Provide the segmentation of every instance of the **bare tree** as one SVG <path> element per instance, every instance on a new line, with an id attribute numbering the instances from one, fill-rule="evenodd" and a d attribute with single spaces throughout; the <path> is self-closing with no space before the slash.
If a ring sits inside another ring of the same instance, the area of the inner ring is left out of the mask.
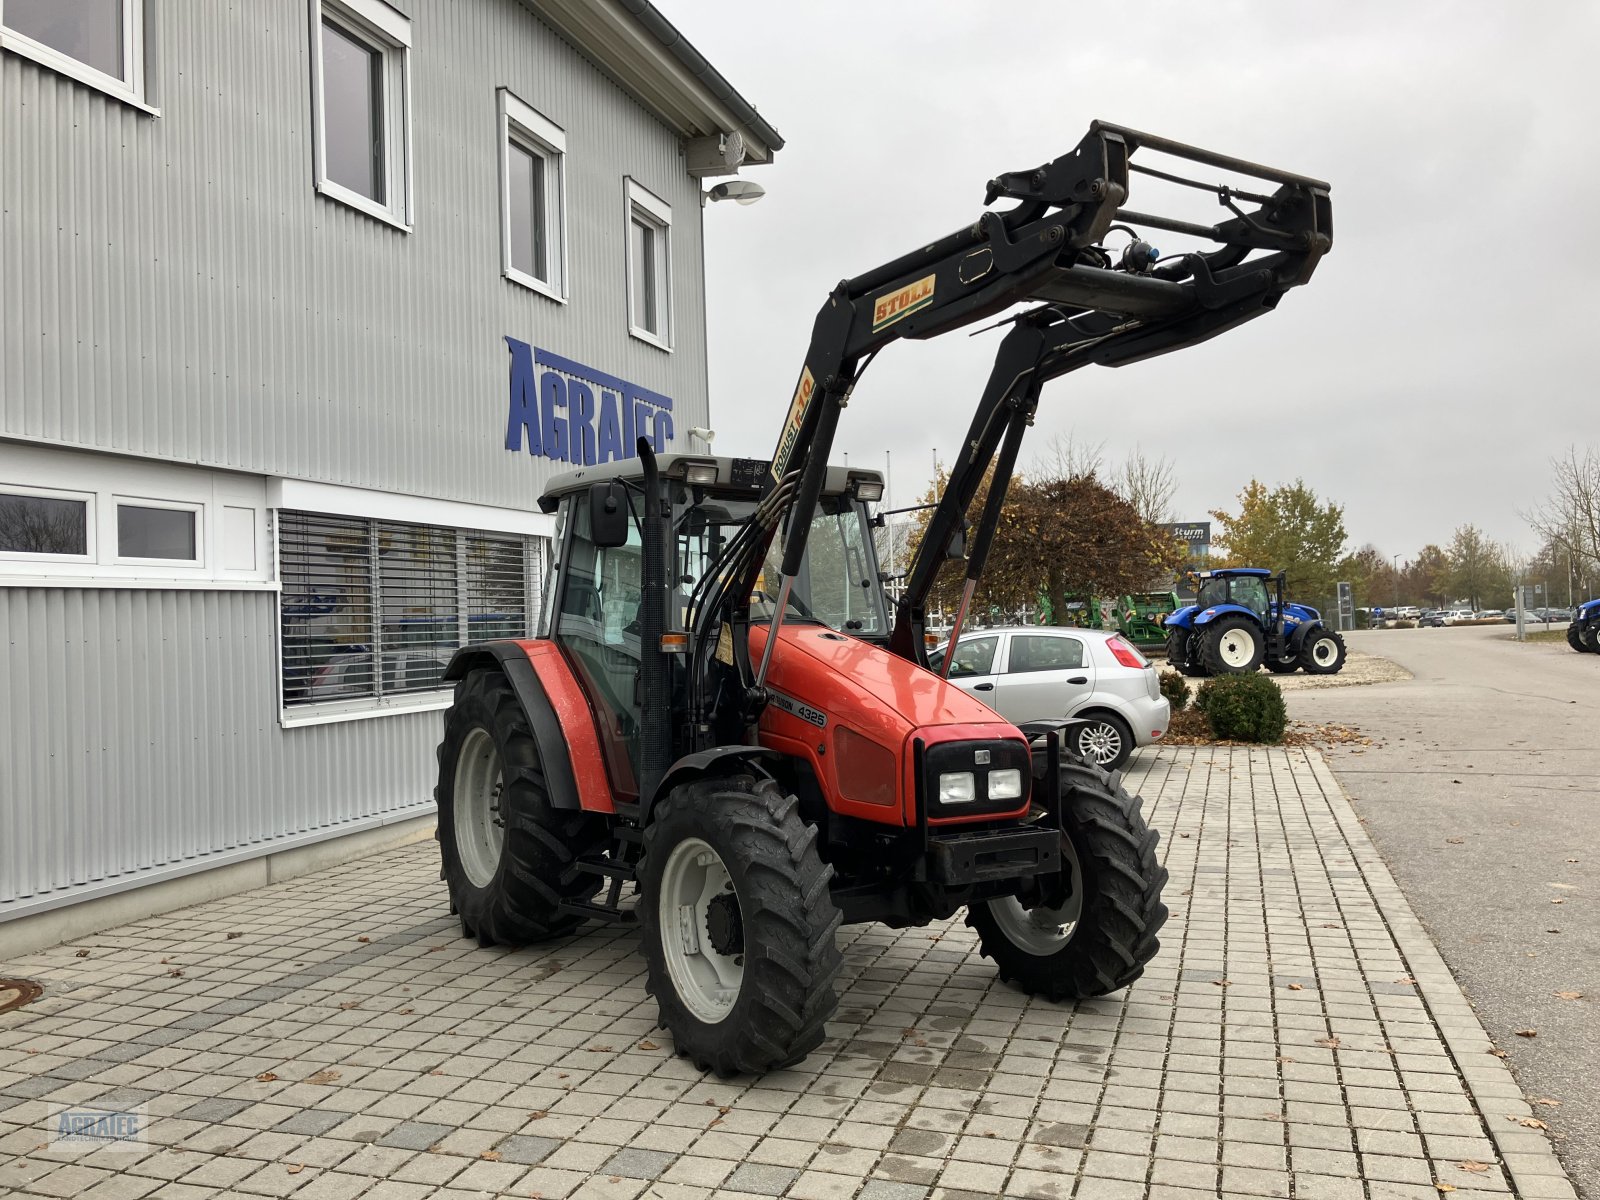
<path id="1" fill-rule="evenodd" d="M 1034 458 L 1029 476 L 1037 481 L 1060 480 L 1098 476 L 1103 466 L 1105 443 L 1084 443 L 1077 441 L 1072 432 L 1055 434 Z"/>
<path id="2" fill-rule="evenodd" d="M 1600 454 L 1593 445 L 1580 450 L 1571 445 L 1565 456 L 1551 460 L 1553 493 L 1545 505 L 1524 517 L 1547 543 L 1569 556 L 1573 572 L 1581 579 L 1600 579 Z"/>
<path id="3" fill-rule="evenodd" d="M 1172 521 L 1172 502 L 1178 487 L 1174 462 L 1164 457 L 1150 457 L 1137 443 L 1129 453 L 1113 483 L 1113 489 L 1125 500 L 1134 507 L 1145 521 L 1156 524 Z"/>

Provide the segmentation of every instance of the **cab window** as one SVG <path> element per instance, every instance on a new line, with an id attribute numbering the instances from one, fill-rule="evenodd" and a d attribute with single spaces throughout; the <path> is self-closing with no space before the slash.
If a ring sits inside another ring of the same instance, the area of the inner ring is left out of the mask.
<path id="1" fill-rule="evenodd" d="M 1258 577 L 1242 577 L 1231 580 L 1231 595 L 1233 603 L 1243 606 L 1259 616 L 1265 616 L 1268 610 L 1268 594 L 1265 581 Z"/>

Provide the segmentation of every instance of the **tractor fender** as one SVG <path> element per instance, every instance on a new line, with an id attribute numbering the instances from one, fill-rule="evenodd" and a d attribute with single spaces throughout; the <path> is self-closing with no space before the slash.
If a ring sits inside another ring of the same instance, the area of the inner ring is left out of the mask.
<path id="1" fill-rule="evenodd" d="M 1052 731 L 1064 733 L 1073 728 L 1090 723 L 1088 718 L 1073 718 L 1035 720 L 1022 723 L 1017 726 L 1031 745 L 1035 740 L 1046 736 Z"/>
<path id="2" fill-rule="evenodd" d="M 1171 629 L 1177 628 L 1186 629 L 1192 628 L 1194 619 L 1199 610 L 1197 605 L 1189 605 L 1178 609 L 1167 615 L 1161 623 L 1164 628 Z"/>
<path id="3" fill-rule="evenodd" d="M 1326 628 L 1325 623 L 1318 619 L 1303 620 L 1297 625 L 1293 627 L 1288 637 L 1289 657 L 1293 657 L 1298 655 L 1305 642 L 1314 632 Z"/>
<path id="4" fill-rule="evenodd" d="M 782 757 L 779 753 L 761 746 L 732 745 L 711 748 L 686 755 L 674 762 L 664 775 L 654 794 L 641 800 L 640 825 L 646 824 L 655 803 L 679 785 L 702 777 L 726 774 L 736 765 L 755 769 L 762 778 L 772 778 L 771 774 L 761 764 L 761 760 Z"/>
<path id="5" fill-rule="evenodd" d="M 553 808 L 576 811 L 581 808 L 580 795 L 567 740 L 563 733 L 558 716 L 523 647 L 515 641 L 488 641 L 456 650 L 442 677 L 452 682 L 465 678 L 471 671 L 484 668 L 498 668 L 511 685 L 529 720 L 543 765 L 549 801 Z"/>
<path id="6" fill-rule="evenodd" d="M 1205 627 L 1223 617 L 1232 614 L 1240 614 L 1249 618 L 1258 625 L 1261 623 L 1259 617 L 1249 609 L 1241 605 L 1229 603 L 1206 608 L 1195 615 L 1193 625 L 1197 628 Z"/>

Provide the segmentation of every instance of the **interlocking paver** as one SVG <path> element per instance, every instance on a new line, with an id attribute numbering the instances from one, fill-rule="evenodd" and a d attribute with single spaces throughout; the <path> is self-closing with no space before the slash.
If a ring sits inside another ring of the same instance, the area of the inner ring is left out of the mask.
<path id="1" fill-rule="evenodd" d="M 757 1080 L 702 1077 L 657 1028 L 634 939 L 610 927 L 525 951 L 484 950 L 456 936 L 428 848 L 411 848 L 105 933 L 26 958 L 15 971 L 46 982 L 46 996 L 0 1021 L 0 1189 L 47 1198 L 281 1196 L 402 1200 L 504 1189 L 570 1200 L 713 1200 L 784 1196 L 800 1200 L 1197 1200 L 1225 1195 L 1334 1200 L 1437 1200 L 1436 1181 L 1468 1195 L 1570 1200 L 1574 1194 L 1542 1132 L 1505 1119 L 1533 1114 L 1318 754 L 1307 750 L 1167 748 L 1138 758 L 1127 776 L 1161 835 L 1172 918 L 1144 978 L 1121 994 L 1072 1006 L 1035 1001 L 998 982 L 960 918 L 921 929 L 846 928 L 841 998 L 826 1044 L 797 1068 Z M 47 1120 L 59 1104 L 145 1109 L 147 1142 L 132 1153 L 51 1151 Z"/>

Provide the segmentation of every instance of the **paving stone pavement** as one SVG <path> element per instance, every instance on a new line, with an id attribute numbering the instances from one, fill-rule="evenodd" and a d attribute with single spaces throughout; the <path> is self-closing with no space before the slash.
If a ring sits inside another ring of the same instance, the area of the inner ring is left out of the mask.
<path id="1" fill-rule="evenodd" d="M 0 1019 L 0 1196 L 182 1198 L 229 1195 L 337 1200 L 484 1195 L 607 1200 L 790 1197 L 800 1200 L 1108 1200 L 1255 1196 L 1331 1200 L 1435 1200 L 1442 1191 L 1562 1200 L 1575 1196 L 1529 1106 L 1368 839 L 1326 764 L 1314 750 L 1170 748 L 1141 756 L 1128 776 L 1162 835 L 1172 913 L 1159 956 L 1135 986 L 1105 999 L 1065 1007 L 1033 1000 L 998 982 L 961 920 L 918 929 L 846 928 L 840 1008 L 825 1047 L 798 1067 L 757 1080 L 705 1077 L 676 1055 L 655 1021 L 633 935 L 606 928 L 536 950 L 483 949 L 457 936 L 430 846 L 413 847 L 117 929 L 6 965 L 5 973 L 43 981 L 44 997 Z M 142 1111 L 144 1141 L 74 1152 L 49 1144 L 50 1117 L 62 1107 Z"/>

